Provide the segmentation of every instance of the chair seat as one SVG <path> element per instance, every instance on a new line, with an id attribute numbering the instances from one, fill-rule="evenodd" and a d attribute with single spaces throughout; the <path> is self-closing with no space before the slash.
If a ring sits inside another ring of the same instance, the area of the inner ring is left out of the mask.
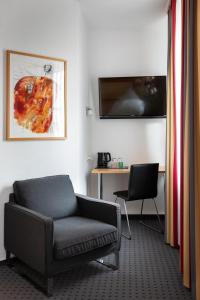
<path id="1" fill-rule="evenodd" d="M 128 199 L 128 190 L 124 190 L 122 191 L 117 191 L 112 194 L 116 195 L 118 197 L 123 199 L 127 201 Z"/>
<path id="2" fill-rule="evenodd" d="M 117 234 L 118 236 L 117 228 L 111 225 L 92 219 L 85 218 L 83 217 L 75 216 L 54 221 L 54 253 L 55 259 L 59 260 L 78 255 L 91 251 L 97 248 L 106 246 L 117 241 Z"/>

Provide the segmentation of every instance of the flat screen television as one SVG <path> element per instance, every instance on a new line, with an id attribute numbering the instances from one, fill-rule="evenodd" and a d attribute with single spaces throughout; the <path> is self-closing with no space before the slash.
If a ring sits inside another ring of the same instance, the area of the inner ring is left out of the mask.
<path id="1" fill-rule="evenodd" d="M 166 76 L 138 76 L 136 77 L 121 77 L 103 78 L 99 78 L 99 113 L 101 119 L 118 119 L 141 118 L 161 118 L 166 117 Z"/>

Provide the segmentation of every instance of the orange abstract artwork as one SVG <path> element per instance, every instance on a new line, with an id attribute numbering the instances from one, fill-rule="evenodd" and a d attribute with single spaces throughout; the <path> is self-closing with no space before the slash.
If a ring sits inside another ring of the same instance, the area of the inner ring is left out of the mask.
<path id="1" fill-rule="evenodd" d="M 14 90 L 14 117 L 18 124 L 34 133 L 48 133 L 52 121 L 53 93 L 53 80 L 49 78 L 44 76 L 40 77 L 32 76 L 26 76 L 17 81 Z"/>

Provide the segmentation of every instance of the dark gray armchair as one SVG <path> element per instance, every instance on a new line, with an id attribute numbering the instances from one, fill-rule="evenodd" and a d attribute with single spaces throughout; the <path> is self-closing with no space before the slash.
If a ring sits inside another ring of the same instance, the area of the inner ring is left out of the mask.
<path id="1" fill-rule="evenodd" d="M 14 189 L 14 193 L 10 194 L 10 202 L 5 204 L 5 246 L 8 264 L 10 261 L 10 255 L 13 254 L 25 264 L 45 279 L 46 284 L 45 288 L 48 295 L 51 295 L 53 290 L 53 276 L 68 269 L 74 265 L 99 259 L 111 253 L 115 254 L 115 264 L 108 266 L 114 269 L 118 269 L 121 231 L 121 218 L 119 205 L 74 194 L 72 185 L 69 176 L 65 175 L 58 175 L 41 178 L 17 181 L 13 185 Z"/>

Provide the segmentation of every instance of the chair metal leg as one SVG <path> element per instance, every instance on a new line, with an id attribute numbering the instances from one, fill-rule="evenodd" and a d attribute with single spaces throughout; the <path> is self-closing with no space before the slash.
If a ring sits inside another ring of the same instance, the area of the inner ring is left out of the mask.
<path id="1" fill-rule="evenodd" d="M 158 210 L 155 199 L 154 197 L 153 199 L 156 210 L 158 220 L 160 228 L 160 232 L 163 233 L 164 233 L 164 232 L 161 220 L 159 215 Z"/>
<path id="2" fill-rule="evenodd" d="M 53 278 L 47 278 L 46 283 L 46 293 L 48 297 L 51 297 L 53 294 Z"/>
<path id="3" fill-rule="evenodd" d="M 128 236 L 122 233 L 120 234 L 127 239 L 131 240 L 131 231 L 129 221 L 128 215 L 127 211 L 126 204 L 125 200 L 123 200 L 124 206 L 126 217 L 127 223 L 129 234 Z M 116 197 L 115 202 L 116 203 L 118 199 L 118 197 Z"/>
<path id="4" fill-rule="evenodd" d="M 128 236 L 124 234 L 122 234 L 122 236 L 130 240 L 131 240 L 131 231 L 129 221 L 127 210 L 126 204 L 125 200 L 123 200 L 124 206 L 126 217 L 128 229 L 129 235 Z"/>
<path id="5" fill-rule="evenodd" d="M 11 252 L 6 250 L 6 260 L 7 266 L 11 268 L 13 265 L 11 257 Z"/>
<path id="6" fill-rule="evenodd" d="M 115 251 L 115 260 L 116 270 L 119 269 L 119 251 L 117 251 L 119 250 Z"/>
<path id="7" fill-rule="evenodd" d="M 105 263 L 103 259 L 102 258 L 97 260 L 95 261 L 99 263 L 100 263 L 100 264 L 105 266 L 113 270 L 118 270 L 119 268 L 119 252 L 117 249 L 114 253 L 115 264 L 113 264 Z"/>
<path id="8" fill-rule="evenodd" d="M 156 203 L 154 197 L 153 199 L 156 210 L 157 216 L 159 222 L 160 230 L 143 222 L 144 221 L 140 221 L 141 224 L 148 228 L 152 230 L 160 233 L 164 233 L 162 226 L 162 225 L 158 211 Z M 144 200 L 142 201 L 141 210 L 141 217 L 143 214 L 142 215 L 143 210 L 143 206 Z"/>
<path id="9" fill-rule="evenodd" d="M 141 208 L 141 214 L 140 212 L 141 218 L 143 213 L 143 208 L 144 200 L 143 198 Z"/>

